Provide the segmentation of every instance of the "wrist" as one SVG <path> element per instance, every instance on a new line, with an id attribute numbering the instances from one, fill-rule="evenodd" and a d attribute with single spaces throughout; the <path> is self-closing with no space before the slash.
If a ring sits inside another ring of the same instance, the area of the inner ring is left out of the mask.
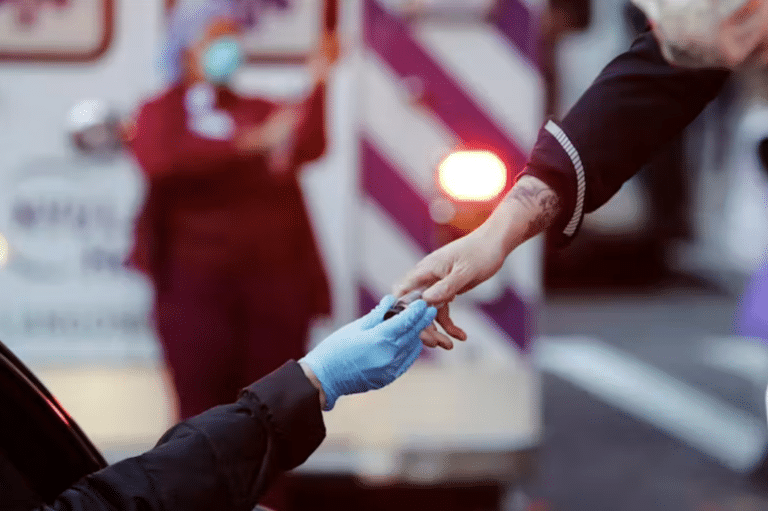
<path id="1" fill-rule="evenodd" d="M 501 253 L 501 257 L 505 258 L 516 248 L 525 241 L 525 228 L 529 221 L 525 217 L 526 211 L 517 211 L 517 208 L 505 198 L 497 207 L 492 214 L 478 229 L 479 233 L 483 238 L 486 245 L 489 245 Z"/>
<path id="2" fill-rule="evenodd" d="M 505 257 L 518 246 L 547 229 L 552 224 L 559 213 L 560 209 L 558 196 L 548 185 L 537 178 L 529 175 L 523 175 L 501 202 L 486 223 L 488 229 L 497 233 L 497 237 L 502 246 Z"/>
<path id="3" fill-rule="evenodd" d="M 326 395 L 321 383 L 314 372 L 309 365 L 302 361 L 298 361 L 299 364 L 303 371 L 305 375 L 313 386 L 318 390 L 319 394 L 319 402 L 322 410 L 326 408 L 327 402 Z"/>

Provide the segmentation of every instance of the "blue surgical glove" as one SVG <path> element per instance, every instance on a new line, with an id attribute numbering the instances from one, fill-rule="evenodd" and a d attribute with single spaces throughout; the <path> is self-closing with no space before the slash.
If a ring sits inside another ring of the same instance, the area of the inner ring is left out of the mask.
<path id="1" fill-rule="evenodd" d="M 325 410 L 331 410 L 339 396 L 381 388 L 392 382 L 406 371 L 420 355 L 423 344 L 419 338 L 420 332 L 432 323 L 436 315 L 436 308 L 427 306 L 423 300 L 415 301 L 404 311 L 386 321 L 382 317 L 395 302 L 395 298 L 387 294 L 372 312 L 332 334 L 299 361 L 307 365 L 319 380 L 326 397 Z"/>

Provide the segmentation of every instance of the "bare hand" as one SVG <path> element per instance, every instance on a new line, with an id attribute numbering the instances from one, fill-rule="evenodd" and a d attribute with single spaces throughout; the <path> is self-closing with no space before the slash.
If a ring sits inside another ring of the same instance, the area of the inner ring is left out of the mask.
<path id="1" fill-rule="evenodd" d="M 498 235 L 483 226 L 475 231 L 441 248 L 424 258 L 394 289 L 397 297 L 416 289 L 427 287 L 421 296 L 428 303 L 438 307 L 437 321 L 450 336 L 460 340 L 466 340 L 466 333 L 454 324 L 450 317 L 448 304 L 459 294 L 466 292 L 491 277 L 502 267 L 506 254 Z M 449 350 L 452 346 L 452 341 L 433 326 L 422 332 L 421 338 L 425 345 L 432 347 L 439 346 Z"/>
<path id="2" fill-rule="evenodd" d="M 559 198 L 549 186 L 535 177 L 523 175 L 484 224 L 470 234 L 447 245 L 427 256 L 395 287 L 394 294 L 400 296 L 416 289 L 425 289 L 421 297 L 429 304 L 438 308 L 436 320 L 450 336 L 460 340 L 466 340 L 466 333 L 454 324 L 450 318 L 448 305 L 457 295 L 468 291 L 491 277 L 499 271 L 507 255 L 524 242 L 548 228 L 560 212 Z M 421 333 L 421 339 L 427 346 L 434 347 L 439 345 L 449 350 L 452 346 L 450 339 L 438 331 L 434 326 Z"/>

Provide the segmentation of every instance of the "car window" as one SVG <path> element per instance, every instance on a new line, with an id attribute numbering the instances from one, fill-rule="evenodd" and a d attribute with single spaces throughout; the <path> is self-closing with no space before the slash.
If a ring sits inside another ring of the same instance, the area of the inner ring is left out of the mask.
<path id="1" fill-rule="evenodd" d="M 0 422 L 0 448 L 9 478 L 19 477 L 30 490 L 48 503 L 82 477 L 104 467 L 106 463 L 98 451 L 34 375 L 0 342 L 0 408 L 2 415 Z"/>

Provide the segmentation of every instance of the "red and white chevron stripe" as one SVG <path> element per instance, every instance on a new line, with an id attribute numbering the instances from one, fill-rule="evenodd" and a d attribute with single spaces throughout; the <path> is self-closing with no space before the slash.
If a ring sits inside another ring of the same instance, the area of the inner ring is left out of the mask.
<path id="1" fill-rule="evenodd" d="M 364 1 L 365 50 L 361 63 L 362 91 L 360 145 L 363 204 L 359 220 L 363 237 L 360 272 L 361 306 L 367 309 L 374 297 L 390 291 L 390 286 L 434 247 L 434 225 L 427 206 L 436 195 L 434 172 L 441 160 L 459 145 L 477 143 L 492 148 L 508 165 L 511 176 L 521 169 L 542 122 L 543 98 L 541 77 L 533 61 L 531 22 L 506 23 L 503 18 L 487 24 L 469 24 L 459 27 L 426 22 L 411 26 L 376 0 Z M 454 317 L 471 333 L 474 356 L 507 364 L 518 362 L 526 354 L 534 329 L 536 304 L 540 295 L 540 244 L 535 241 L 517 251 L 499 275 L 456 303 Z M 514 1 L 501 2 L 499 15 L 516 16 L 523 10 L 531 20 L 530 7 Z"/>

